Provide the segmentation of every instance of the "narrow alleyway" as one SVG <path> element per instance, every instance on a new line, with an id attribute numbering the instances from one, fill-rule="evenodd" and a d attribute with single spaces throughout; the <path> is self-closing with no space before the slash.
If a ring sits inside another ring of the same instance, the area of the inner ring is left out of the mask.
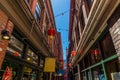
<path id="1" fill-rule="evenodd" d="M 120 80 L 120 0 L 63 0 L 0 0 L 0 80 Z"/>

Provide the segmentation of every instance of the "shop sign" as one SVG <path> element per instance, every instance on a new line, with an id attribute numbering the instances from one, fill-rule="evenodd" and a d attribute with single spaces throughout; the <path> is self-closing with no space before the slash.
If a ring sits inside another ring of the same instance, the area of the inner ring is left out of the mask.
<path id="1" fill-rule="evenodd" d="M 4 72 L 2 79 L 3 80 L 11 80 L 12 76 L 12 68 L 10 68 L 7 66 L 5 71 Z"/>
<path id="2" fill-rule="evenodd" d="M 45 61 L 44 72 L 55 72 L 55 63 L 56 59 L 54 58 L 45 58 Z"/>

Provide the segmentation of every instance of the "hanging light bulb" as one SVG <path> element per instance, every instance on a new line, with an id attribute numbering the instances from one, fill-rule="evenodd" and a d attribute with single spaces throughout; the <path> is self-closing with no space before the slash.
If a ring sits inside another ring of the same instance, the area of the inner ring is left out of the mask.
<path id="1" fill-rule="evenodd" d="M 9 20 L 8 18 L 6 25 L 5 26 L 5 30 L 4 28 L 1 32 L 1 35 L 3 40 L 10 40 L 10 35 L 8 30 L 7 29 L 9 21 Z"/>
<path id="2" fill-rule="evenodd" d="M 5 28 L 3 31 L 2 29 L 1 36 L 2 34 L 2 39 L 5 40 L 10 40 L 9 30 L 8 32 Z"/>

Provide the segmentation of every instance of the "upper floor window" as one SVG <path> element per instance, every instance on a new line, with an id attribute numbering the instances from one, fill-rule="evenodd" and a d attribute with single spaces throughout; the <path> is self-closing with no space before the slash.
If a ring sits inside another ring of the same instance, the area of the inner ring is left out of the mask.
<path id="1" fill-rule="evenodd" d="M 87 4 L 90 11 L 92 4 L 92 0 L 86 0 L 87 2 Z"/>
<path id="2" fill-rule="evenodd" d="M 37 3 L 36 5 L 34 17 L 38 20 L 40 20 L 41 10 L 39 4 Z"/>
<path id="3" fill-rule="evenodd" d="M 75 29 L 76 35 L 76 39 L 77 45 L 80 39 L 80 33 L 78 23 Z"/>
<path id="4" fill-rule="evenodd" d="M 80 16 L 80 21 L 81 33 L 84 29 L 85 25 L 85 21 L 83 13 L 83 11 Z"/>
<path id="5" fill-rule="evenodd" d="M 32 0 L 26 0 L 24 1 L 28 4 L 29 8 L 32 2 Z"/>

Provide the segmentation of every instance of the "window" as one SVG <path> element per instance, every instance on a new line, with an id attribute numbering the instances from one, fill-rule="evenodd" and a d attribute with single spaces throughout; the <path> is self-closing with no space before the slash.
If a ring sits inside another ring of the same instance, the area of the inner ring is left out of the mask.
<path id="1" fill-rule="evenodd" d="M 29 3 L 31 1 L 29 0 L 24 0 Z"/>
<path id="2" fill-rule="evenodd" d="M 38 63 L 38 56 L 30 49 L 28 49 L 26 59 L 28 62 L 32 63 L 37 65 Z"/>
<path id="3" fill-rule="evenodd" d="M 80 20 L 81 32 L 82 32 L 85 26 L 85 22 L 83 14 L 83 13 L 82 11 L 80 18 L 82 20 Z"/>
<path id="4" fill-rule="evenodd" d="M 39 4 L 37 3 L 34 16 L 36 19 L 37 20 L 39 21 L 40 20 L 41 10 Z"/>
<path id="5" fill-rule="evenodd" d="M 89 60 L 87 61 L 90 61 L 91 66 L 92 65 L 102 60 L 102 57 L 101 52 L 99 47 L 99 43 L 98 42 L 94 44 L 94 45 L 90 50 L 88 54 L 89 56 L 88 55 Z"/>
<path id="6" fill-rule="evenodd" d="M 92 4 L 92 0 L 86 0 L 87 2 L 87 4 L 90 11 Z"/>
<path id="7" fill-rule="evenodd" d="M 44 63 L 44 60 L 42 59 L 40 59 L 40 65 L 38 66 L 43 67 Z"/>
<path id="8" fill-rule="evenodd" d="M 10 40 L 9 44 L 13 46 L 21 51 L 23 51 L 24 45 L 22 42 L 15 37 L 13 36 L 11 36 L 11 40 Z"/>
<path id="9" fill-rule="evenodd" d="M 25 1 L 30 8 L 31 3 L 32 5 L 32 0 L 25 0 Z"/>
<path id="10" fill-rule="evenodd" d="M 102 38 L 104 39 L 100 40 L 100 46 L 102 54 L 104 58 L 107 58 L 115 54 L 116 52 L 113 44 L 112 39 L 109 32 Z"/>
<path id="11" fill-rule="evenodd" d="M 77 45 L 80 39 L 80 33 L 78 23 L 75 29 L 76 35 L 76 39 Z"/>
<path id="12" fill-rule="evenodd" d="M 19 40 L 15 37 L 13 36 L 12 35 L 9 43 L 9 46 L 7 47 L 7 51 L 10 52 L 11 55 L 13 55 L 17 57 L 21 57 L 23 52 L 24 44 Z"/>
<path id="13" fill-rule="evenodd" d="M 101 65 L 99 66 L 98 66 L 92 69 L 92 78 L 95 80 L 105 80 L 105 77 L 103 69 Z M 108 80 L 109 80 L 109 79 L 108 78 Z"/>

